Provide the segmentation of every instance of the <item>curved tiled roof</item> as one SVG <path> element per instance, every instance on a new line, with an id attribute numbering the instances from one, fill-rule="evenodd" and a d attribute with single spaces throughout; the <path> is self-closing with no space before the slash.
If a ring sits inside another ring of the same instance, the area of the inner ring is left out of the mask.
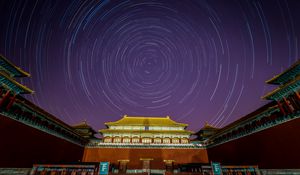
<path id="1" fill-rule="evenodd" d="M 20 68 L 16 66 L 6 58 L 2 55 L 0 53 L 0 68 L 2 68 L 8 72 L 6 73 L 8 73 L 13 77 L 30 77 L 30 74 L 26 72 Z"/>
<path id="2" fill-rule="evenodd" d="M 172 120 L 169 116 L 163 117 L 146 117 L 130 116 L 125 115 L 123 118 L 115 122 L 109 122 L 105 123 L 105 125 L 110 126 L 175 126 L 187 127 L 188 125 L 189 124 L 179 123 L 178 123 Z"/>
<path id="3" fill-rule="evenodd" d="M 24 94 L 29 93 L 27 94 L 32 93 L 34 92 L 34 91 L 23 85 L 19 83 L 12 78 L 7 75 L 7 74 L 0 70 L 0 81 L 2 84 L 2 86 L 8 89 L 11 89 L 18 93 Z"/>
<path id="4" fill-rule="evenodd" d="M 300 75 L 300 60 L 299 60 L 283 72 L 266 81 L 266 83 L 270 84 L 281 85 L 285 84 L 291 81 L 296 77 Z"/>

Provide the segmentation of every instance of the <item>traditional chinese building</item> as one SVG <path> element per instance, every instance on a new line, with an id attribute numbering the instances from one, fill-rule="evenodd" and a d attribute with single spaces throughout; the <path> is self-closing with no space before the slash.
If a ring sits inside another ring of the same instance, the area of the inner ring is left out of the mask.
<path id="1" fill-rule="evenodd" d="M 300 87 L 300 61 L 298 61 L 294 64 L 290 67 L 290 68 L 279 74 L 275 76 L 271 79 L 267 81 L 266 82 L 266 83 L 280 86 L 274 90 L 263 97 L 263 99 L 272 100 L 272 101 L 276 101 L 278 107 L 283 115 L 289 115 L 287 114 L 293 113 L 298 110 L 300 110 L 300 93 L 299 95 Z"/>
<path id="2" fill-rule="evenodd" d="M 265 172 L 273 173 L 270 169 L 300 169 L 299 149 L 300 145 L 299 133 L 300 127 L 300 60 L 288 69 L 267 81 L 268 84 L 278 85 L 278 87 L 263 97 L 270 102 L 256 110 L 222 128 L 216 128 L 207 123 L 197 134 L 198 140 L 189 140 L 192 132 L 187 130 L 187 124 L 179 123 L 168 117 L 152 117 L 124 116 L 120 120 L 105 123 L 107 128 L 99 130 L 104 139 L 94 138 L 95 131 L 85 122 L 70 126 L 28 100 L 21 95 L 30 94 L 34 92 L 16 81 L 16 77 L 30 77 L 28 73 L 14 65 L 4 57 L 0 56 L 0 158 L 0 167 L 9 167 L 30 168 L 34 164 L 47 164 L 73 162 L 85 164 L 89 162 L 110 162 L 113 169 L 124 173 L 143 172 L 151 170 L 156 173 L 162 173 L 167 170 L 171 171 L 181 169 L 182 171 L 199 172 L 202 165 L 206 166 L 210 161 L 219 162 L 230 171 L 232 166 L 225 165 L 256 165 Z M 284 173 L 292 174 L 292 171 Z"/>
<path id="3" fill-rule="evenodd" d="M 72 126 L 75 130 L 77 132 L 83 137 L 87 139 L 93 139 L 97 138 L 94 136 L 97 132 L 89 125 L 88 125 L 87 121 L 84 121 L 76 125 Z"/>
<path id="4" fill-rule="evenodd" d="M 2 98 L 0 102 L 0 107 L 6 106 L 6 110 L 9 110 L 13 104 L 18 94 L 28 94 L 33 93 L 33 91 L 25 86 L 19 83 L 14 79 L 17 77 L 28 77 L 31 75 L 13 64 L 3 56 L 1 54 L 0 57 L 0 78 L 1 86 L 0 91 Z"/>
<path id="5" fill-rule="evenodd" d="M 279 169 L 287 169 L 300 168 L 299 150 L 300 144 L 299 134 L 298 133 L 300 129 L 300 98 L 299 94 L 300 88 L 300 61 L 298 61 L 286 70 L 265 82 L 269 84 L 278 85 L 278 87 L 263 97 L 261 98 L 269 100 L 271 101 L 269 103 L 249 114 L 220 129 L 213 135 L 206 140 L 208 144 L 206 146 L 210 161 L 216 161 L 223 162 L 223 164 L 233 164 L 237 165 L 250 164 L 258 164 L 261 168 L 270 169 L 274 168 Z M 292 172 L 288 172 L 287 174 L 292 174 Z M 274 172 L 270 172 L 270 174 L 274 174 Z"/>
<path id="6" fill-rule="evenodd" d="M 33 91 L 25 86 L 17 82 L 15 78 L 30 77 L 29 73 L 16 66 L 4 57 L 5 56 L 0 55 L 0 155 L 0 167 L 19 167 L 17 168 L 31 167 L 35 163 L 47 163 L 77 161 L 81 159 L 83 154 L 84 146 L 87 141 L 82 135 L 78 133 L 70 126 L 31 102 L 22 96 L 21 95 L 34 93 Z"/>
<path id="7" fill-rule="evenodd" d="M 168 116 L 164 117 L 129 116 L 125 115 L 120 120 L 113 122 L 109 122 L 105 123 L 107 129 L 102 129 L 98 131 L 103 135 L 103 140 L 90 142 L 85 148 L 83 159 L 86 162 L 91 162 L 108 161 L 121 172 L 143 172 L 151 169 L 161 173 L 166 169 L 173 170 L 178 164 L 199 163 L 208 163 L 207 152 L 201 144 L 196 144 L 190 143 L 190 137 L 193 132 L 186 130 L 187 124 L 177 122 L 173 120 Z"/>
<path id="8" fill-rule="evenodd" d="M 203 128 L 202 128 L 196 133 L 197 137 L 197 140 L 204 141 L 208 140 L 208 138 L 209 138 L 215 134 L 218 130 L 220 128 L 217 128 L 211 125 L 206 122 Z"/>
<path id="9" fill-rule="evenodd" d="M 107 129 L 103 129 L 99 131 L 103 136 L 105 143 L 136 143 L 159 144 L 185 144 L 189 143 L 189 139 L 192 132 L 185 130 L 188 125 L 182 123 L 178 123 L 172 120 L 169 116 L 165 117 L 135 117 L 124 115 L 123 118 L 115 122 L 111 122 L 105 123 Z"/>

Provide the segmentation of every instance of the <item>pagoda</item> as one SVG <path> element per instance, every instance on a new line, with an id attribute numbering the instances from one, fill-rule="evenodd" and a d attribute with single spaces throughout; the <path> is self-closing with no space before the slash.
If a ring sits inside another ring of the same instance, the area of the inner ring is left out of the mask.
<path id="1" fill-rule="evenodd" d="M 179 123 L 172 120 L 169 116 L 163 117 L 146 117 L 130 116 L 124 115 L 122 119 L 114 122 L 109 122 L 105 123 L 107 129 L 103 129 L 98 131 L 103 135 L 103 143 L 123 143 L 132 144 L 136 143 L 149 144 L 189 144 L 189 138 L 192 132 L 186 130 L 187 124 Z"/>

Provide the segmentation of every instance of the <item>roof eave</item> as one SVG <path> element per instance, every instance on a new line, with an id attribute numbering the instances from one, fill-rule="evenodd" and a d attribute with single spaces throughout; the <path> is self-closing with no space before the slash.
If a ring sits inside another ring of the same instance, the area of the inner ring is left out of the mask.
<path id="1" fill-rule="evenodd" d="M 7 80 L 11 82 L 17 86 L 21 89 L 25 91 L 19 93 L 23 94 L 30 94 L 34 93 L 34 91 L 23 85 L 19 83 L 5 74 L 1 72 L 0 71 L 0 76 L 2 76 L 6 78 Z"/>
<path id="2" fill-rule="evenodd" d="M 15 76 L 18 77 L 30 77 L 31 75 L 30 74 L 19 67 L 16 66 L 10 61 L 2 55 L 0 53 L 0 58 L 4 61 L 10 66 L 13 67 L 16 71 L 20 73 L 20 76 Z"/>
<path id="3" fill-rule="evenodd" d="M 281 73 L 266 81 L 264 81 L 268 84 L 280 85 L 280 83 L 278 82 L 276 82 L 279 78 L 283 76 L 287 73 L 293 69 L 294 69 L 298 66 L 300 66 L 300 60 L 299 60 L 287 69 Z"/>

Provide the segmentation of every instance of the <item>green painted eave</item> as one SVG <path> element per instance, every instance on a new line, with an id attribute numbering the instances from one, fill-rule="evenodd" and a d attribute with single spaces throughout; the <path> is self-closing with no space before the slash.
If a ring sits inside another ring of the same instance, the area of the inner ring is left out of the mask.
<path id="1" fill-rule="evenodd" d="M 1 86 L 5 87 L 5 88 L 13 91 L 18 94 L 28 94 L 33 93 L 33 90 L 32 90 L 21 84 L 15 81 L 15 80 L 8 76 L 4 73 L 0 71 L 0 80 Z"/>
<path id="2" fill-rule="evenodd" d="M 20 68 L 16 66 L 2 55 L 0 55 L 0 69 L 6 72 L 12 77 L 28 77 L 31 75 Z"/>
<path id="3" fill-rule="evenodd" d="M 269 80 L 266 81 L 266 83 L 271 84 L 279 85 L 283 85 L 291 81 L 296 77 L 300 75 L 300 60 L 295 63 L 289 68 L 283 72 L 275 76 Z"/>
<path id="4" fill-rule="evenodd" d="M 300 88 L 300 77 L 297 77 L 296 79 L 289 83 L 274 90 L 266 95 L 262 97 L 263 99 L 272 100 L 280 100 L 284 97 L 286 97 L 291 94 L 298 91 Z"/>

